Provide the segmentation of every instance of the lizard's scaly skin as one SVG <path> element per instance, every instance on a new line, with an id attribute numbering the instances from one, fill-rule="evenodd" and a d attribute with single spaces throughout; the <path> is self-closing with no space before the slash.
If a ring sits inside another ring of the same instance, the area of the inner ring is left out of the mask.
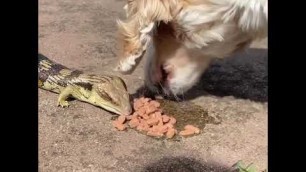
<path id="1" fill-rule="evenodd" d="M 60 64 L 54 62 L 42 55 L 40 53 L 38 59 L 38 87 L 47 90 L 54 92 L 59 94 L 58 103 L 59 106 L 65 107 L 70 106 L 66 98 L 72 97 L 79 100 L 98 106 L 104 109 L 120 115 L 129 115 L 132 111 L 130 100 L 125 83 L 120 77 L 116 76 L 105 75 L 101 76 L 85 74 L 83 72 L 76 70 L 72 70 Z"/>

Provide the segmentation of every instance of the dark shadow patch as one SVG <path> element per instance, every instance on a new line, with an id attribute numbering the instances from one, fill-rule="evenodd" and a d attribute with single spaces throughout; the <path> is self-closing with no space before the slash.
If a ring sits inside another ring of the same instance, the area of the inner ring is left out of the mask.
<path id="1" fill-rule="evenodd" d="M 139 87 L 136 91 L 136 92 L 130 95 L 131 100 L 136 99 L 134 98 L 143 97 L 141 96 L 147 97 L 154 98 L 155 94 L 156 93 L 151 92 L 147 87 L 143 85 L 144 86 Z"/>
<path id="2" fill-rule="evenodd" d="M 254 101 L 265 102 L 268 100 L 268 58 L 267 49 L 259 49 L 251 48 L 244 52 L 236 54 L 230 57 L 220 60 L 215 60 L 206 71 L 202 76 L 200 81 L 191 91 L 186 94 L 188 99 L 192 99 L 197 97 L 208 93 L 214 95 L 223 97 L 224 96 L 233 96 L 238 98 L 249 99 Z"/>
<path id="3" fill-rule="evenodd" d="M 214 162 L 202 162 L 193 158 L 181 157 L 165 157 L 156 162 L 154 162 L 150 164 L 143 168 L 142 172 L 229 172 L 229 168 L 226 167 L 222 165 L 220 165 Z"/>

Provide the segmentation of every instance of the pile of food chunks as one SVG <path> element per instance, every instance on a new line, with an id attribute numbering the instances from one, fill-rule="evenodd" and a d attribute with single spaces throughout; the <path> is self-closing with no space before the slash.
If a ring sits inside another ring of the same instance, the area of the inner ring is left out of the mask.
<path id="1" fill-rule="evenodd" d="M 134 111 L 133 115 L 125 116 L 120 116 L 115 120 L 113 121 L 113 125 L 117 130 L 122 131 L 126 129 L 128 124 L 129 128 L 133 128 L 139 131 L 144 133 L 149 136 L 161 138 L 159 137 L 165 137 L 169 139 L 174 137 L 177 134 L 184 137 L 189 136 L 200 133 L 200 129 L 192 125 L 185 125 L 184 130 L 179 132 L 175 129 L 176 119 L 172 116 L 165 114 L 160 107 L 160 102 L 156 101 L 149 98 L 142 97 L 140 98 L 134 99 L 133 105 Z"/>

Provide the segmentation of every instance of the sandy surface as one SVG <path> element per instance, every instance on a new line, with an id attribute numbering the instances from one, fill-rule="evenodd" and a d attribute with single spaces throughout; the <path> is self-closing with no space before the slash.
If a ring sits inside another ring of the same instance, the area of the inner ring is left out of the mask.
<path id="1" fill-rule="evenodd" d="M 191 100 L 209 111 L 210 115 L 221 117 L 222 123 L 218 125 L 211 124 L 206 126 L 204 132 L 198 136 L 185 139 L 179 142 L 156 140 L 146 136 L 139 134 L 132 130 L 125 132 L 116 132 L 111 123 L 111 114 L 103 110 L 88 104 L 73 100 L 70 107 L 64 109 L 56 106 L 57 95 L 43 90 L 39 90 L 39 172 L 64 171 L 99 171 L 103 172 L 178 171 L 186 172 L 193 171 L 221 171 L 239 160 L 249 163 L 253 162 L 259 170 L 267 169 L 267 103 L 261 103 L 243 99 L 237 99 L 232 96 L 220 97 L 207 94 L 197 97 Z M 123 0 L 67 0 L 63 1 L 57 0 L 39 0 L 39 52 L 45 55 L 51 59 L 68 67 L 80 69 L 86 72 L 98 74 L 111 73 L 116 62 L 115 53 L 117 49 L 115 42 L 115 18 L 123 15 Z M 126 82 L 130 93 L 134 93 L 143 83 L 143 65 L 141 64 L 131 76 L 122 76 Z M 267 41 L 254 43 L 254 47 L 266 48 Z"/>

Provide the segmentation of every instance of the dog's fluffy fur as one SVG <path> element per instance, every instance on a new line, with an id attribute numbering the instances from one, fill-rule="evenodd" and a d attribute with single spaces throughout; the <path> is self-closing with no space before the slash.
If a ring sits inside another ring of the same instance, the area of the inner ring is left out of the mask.
<path id="1" fill-rule="evenodd" d="M 213 58 L 224 58 L 239 50 L 243 49 L 256 39 L 267 37 L 267 0 L 128 0 L 125 7 L 127 19 L 124 21 L 118 20 L 119 31 L 123 49 L 117 69 L 123 73 L 131 73 L 137 65 L 139 61 L 146 52 L 147 56 L 145 69 L 146 81 L 146 85 L 152 90 L 158 90 L 156 86 L 161 86 L 166 94 L 182 94 L 193 86 L 199 79 Z"/>

